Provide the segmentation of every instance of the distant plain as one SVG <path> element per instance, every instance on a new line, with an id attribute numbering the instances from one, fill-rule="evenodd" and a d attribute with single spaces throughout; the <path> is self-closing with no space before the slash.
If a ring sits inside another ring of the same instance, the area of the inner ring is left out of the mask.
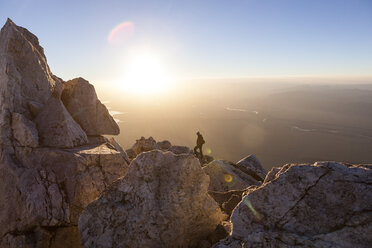
<path id="1" fill-rule="evenodd" d="M 203 151 L 217 159 L 223 159 L 235 162 L 250 154 L 255 154 L 267 169 L 287 163 L 297 163 L 328 160 L 355 163 L 372 163 L 372 84 L 362 84 L 350 83 L 336 84 L 320 83 L 316 84 L 276 82 L 245 82 L 225 79 L 227 80 L 211 80 L 201 83 L 197 81 L 184 82 L 174 90 L 163 95 L 138 97 L 120 92 L 109 95 L 102 91 L 100 97 L 119 122 L 121 133 L 116 139 L 126 149 L 130 148 L 138 138 L 151 136 L 158 141 L 166 139 L 177 145 L 184 145 L 194 148 L 197 130 L 202 133 L 206 141 Z"/>

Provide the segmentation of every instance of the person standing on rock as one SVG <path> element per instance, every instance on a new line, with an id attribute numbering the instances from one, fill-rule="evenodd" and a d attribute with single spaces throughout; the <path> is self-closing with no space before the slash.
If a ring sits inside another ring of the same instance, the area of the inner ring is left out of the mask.
<path id="1" fill-rule="evenodd" d="M 197 145 L 194 148 L 194 153 L 198 156 L 197 148 L 198 149 L 199 147 L 199 150 L 200 158 L 203 159 L 203 156 L 202 147 L 205 142 L 203 138 L 203 137 L 199 131 L 197 133 L 197 143 L 196 141 Z"/>

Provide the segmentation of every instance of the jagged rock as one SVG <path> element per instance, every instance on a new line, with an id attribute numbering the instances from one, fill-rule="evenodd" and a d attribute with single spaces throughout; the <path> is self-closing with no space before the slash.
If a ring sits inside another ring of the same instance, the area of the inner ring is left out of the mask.
<path id="1" fill-rule="evenodd" d="M 93 85 L 92 85 L 87 81 L 82 78 L 76 78 L 65 83 L 61 98 L 65 106 L 76 122 L 80 125 L 87 135 L 97 135 L 106 134 L 117 135 L 120 131 L 117 124 L 109 113 L 107 109 L 98 99 Z"/>
<path id="2" fill-rule="evenodd" d="M 31 34 L 27 29 L 17 26 L 9 18 L 1 30 L 0 37 L 0 101 L 1 105 L 0 112 L 1 127 L 0 134 L 0 144 L 8 147 L 8 152 L 12 152 L 11 147 L 15 139 L 10 132 L 11 126 L 11 113 L 20 113 L 27 119 L 32 121 L 36 114 L 38 119 L 45 118 L 44 123 L 39 122 L 37 126 L 41 144 L 46 142 L 45 136 L 49 136 L 48 140 L 53 140 L 49 145 L 59 147 L 69 147 L 86 143 L 86 135 L 75 122 L 70 120 L 71 118 L 59 99 L 63 89 L 62 80 L 52 74 L 49 68 L 43 49 L 39 44 L 37 37 Z M 58 124 L 52 120 L 49 114 L 53 114 L 53 117 L 59 117 Z M 50 103 L 57 109 L 51 109 Z M 57 134 L 64 137 L 56 137 Z M 58 111 L 63 111 L 60 113 L 55 113 Z"/>
<path id="3" fill-rule="evenodd" d="M 15 232 L 21 237 L 23 232 L 26 236 L 36 236 L 33 230 L 37 227 L 62 228 L 68 226 L 76 227 L 79 216 L 83 208 L 89 203 L 98 197 L 105 188 L 118 178 L 125 175 L 128 166 L 120 152 L 109 147 L 105 144 L 68 149 L 34 148 L 15 147 L 16 163 L 9 158 L 3 157 L 0 167 L 0 237 L 5 234 Z"/>
<path id="4" fill-rule="evenodd" d="M 173 145 L 175 146 L 172 146 L 167 150 L 173 152 L 175 154 L 191 154 L 193 153 L 189 147 L 183 146 Z"/>
<path id="5" fill-rule="evenodd" d="M 250 155 L 246 157 L 237 162 L 236 165 L 239 169 L 250 175 L 257 180 L 263 182 L 265 178 L 267 173 L 255 155 Z"/>
<path id="6" fill-rule="evenodd" d="M 130 164 L 130 160 L 127 154 L 122 148 L 115 140 L 113 137 L 109 139 L 110 144 L 112 144 L 116 150 L 120 152 L 124 159 L 128 164 Z"/>
<path id="7" fill-rule="evenodd" d="M 177 155 L 173 153 L 156 150 L 140 154 L 133 160 L 126 176 L 112 184 L 98 199 L 87 206 L 80 217 L 79 226 L 84 247 L 187 247 L 191 245 L 197 246 L 199 241 L 204 240 L 212 233 L 224 217 L 217 204 L 207 193 L 209 177 L 204 174 L 197 159 L 192 155 Z"/>
<path id="8" fill-rule="evenodd" d="M 310 247 L 369 247 L 372 242 L 371 232 L 372 228 L 372 170 L 365 166 L 353 165 L 331 162 L 318 162 L 314 164 L 293 164 L 282 167 L 271 180 L 247 194 L 235 209 L 231 217 L 231 221 L 233 225 L 232 236 L 225 240 L 218 243 L 215 247 Z"/>
<path id="9" fill-rule="evenodd" d="M 128 156 L 129 160 L 133 160 L 137 155 L 135 151 L 131 148 L 130 148 L 126 150 L 125 151 L 125 152 Z"/>
<path id="10" fill-rule="evenodd" d="M 77 230 L 77 222 L 81 212 L 86 205 L 98 197 L 107 186 L 120 177 L 124 176 L 129 167 L 117 145 L 108 144 L 100 137 L 90 144 L 85 146 L 80 146 L 87 143 L 88 139 L 85 133 L 68 112 L 60 99 L 63 87 L 62 80 L 51 73 L 46 61 L 43 49 L 39 44 L 37 37 L 25 29 L 15 25 L 9 18 L 0 33 L 0 247 L 80 247 L 79 234 Z M 71 149 L 61 149 L 67 147 Z"/>
<path id="11" fill-rule="evenodd" d="M 170 144 L 172 143 L 167 140 L 163 140 L 165 141 L 157 142 L 156 144 L 157 148 L 164 151 L 168 150 L 172 145 Z"/>
<path id="12" fill-rule="evenodd" d="M 88 137 L 78 124 L 74 120 L 67 111 L 62 102 L 58 99 L 51 97 L 41 112 L 37 116 L 35 119 L 35 122 L 39 131 L 40 142 L 42 146 L 53 147 L 58 147 L 67 148 L 84 145 L 88 143 Z"/>
<path id="13" fill-rule="evenodd" d="M 209 186 L 209 190 L 214 191 L 218 191 L 243 190 L 251 185 L 259 185 L 260 183 L 255 179 L 251 176 L 240 170 L 232 163 L 227 161 L 221 160 L 215 160 L 203 167 L 203 171 L 210 176 L 211 181 Z"/>
<path id="14" fill-rule="evenodd" d="M 37 147 L 38 145 L 38 133 L 34 123 L 31 121 L 27 119 L 21 114 L 17 113 L 13 113 L 12 116 L 12 130 L 14 138 L 18 143 L 20 146 L 33 147 Z"/>
<path id="15" fill-rule="evenodd" d="M 212 197 L 219 205 L 222 210 L 227 214 L 230 216 L 232 211 L 240 202 L 245 191 L 243 190 L 233 190 L 225 192 L 211 191 L 208 192 Z"/>
<path id="16" fill-rule="evenodd" d="M 156 141 L 152 138 L 154 137 L 150 137 L 147 139 L 143 137 L 139 138 L 141 139 L 136 140 L 136 142 L 131 148 L 135 153 L 137 155 L 143 152 L 150 151 L 158 148 L 157 145 Z"/>

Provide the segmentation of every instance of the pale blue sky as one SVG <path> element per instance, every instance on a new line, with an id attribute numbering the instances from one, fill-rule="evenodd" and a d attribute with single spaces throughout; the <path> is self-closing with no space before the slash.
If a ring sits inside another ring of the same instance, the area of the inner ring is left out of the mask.
<path id="1" fill-rule="evenodd" d="M 103 83 L 119 76 L 131 54 L 145 51 L 160 57 L 170 73 L 178 78 L 277 76 L 321 76 L 340 75 L 361 76 L 372 75 L 372 0 L 244 0 L 154 1 L 134 1 L 88 0 L 84 1 L 56 0 L 0 0 L 0 22 L 4 24 L 8 16 L 17 24 L 25 27 L 38 36 L 41 44 L 44 48 L 53 73 L 65 79 L 82 76 L 96 83 Z M 110 45 L 106 38 L 115 26 L 126 21 L 134 22 L 135 28 L 133 35 L 120 45 Z"/>

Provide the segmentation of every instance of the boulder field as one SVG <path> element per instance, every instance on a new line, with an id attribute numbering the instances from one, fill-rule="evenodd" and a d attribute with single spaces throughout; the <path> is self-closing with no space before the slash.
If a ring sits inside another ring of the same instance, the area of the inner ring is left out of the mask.
<path id="1" fill-rule="evenodd" d="M 189 147 L 173 144 L 166 140 L 158 142 L 152 137 L 138 139 L 133 146 L 125 150 L 113 138 L 109 139 L 102 135 L 118 135 L 120 131 L 118 125 L 98 98 L 94 86 L 82 77 L 65 81 L 51 73 L 44 51 L 35 35 L 8 19 L 0 33 L 0 248 L 25 247 L 29 248 L 132 247 L 216 247 L 220 248 L 251 247 L 371 247 L 372 240 L 372 165 L 356 165 L 334 162 L 317 162 L 313 164 L 289 164 L 266 171 L 255 155 L 250 155 L 235 163 L 224 160 L 215 160 L 210 156 L 198 159 Z"/>

